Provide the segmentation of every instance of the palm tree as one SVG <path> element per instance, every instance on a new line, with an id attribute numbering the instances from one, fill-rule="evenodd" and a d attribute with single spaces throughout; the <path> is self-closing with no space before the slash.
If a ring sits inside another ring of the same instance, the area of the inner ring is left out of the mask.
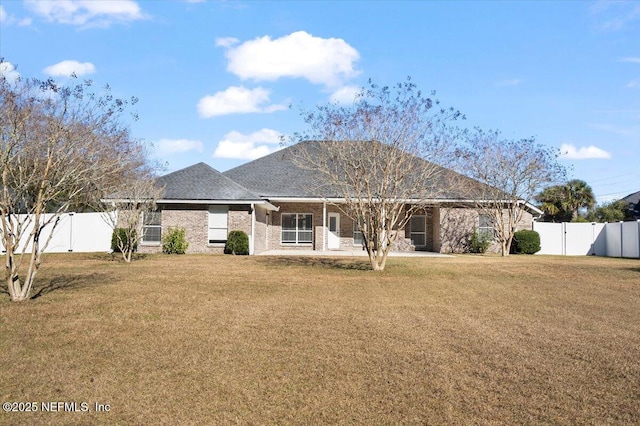
<path id="1" fill-rule="evenodd" d="M 572 214 L 571 218 L 574 220 L 578 217 L 580 208 L 585 208 L 589 209 L 594 207 L 596 203 L 592 189 L 585 181 L 578 179 L 572 179 L 565 185 L 566 197 L 564 201 L 566 207 Z"/>
<path id="2" fill-rule="evenodd" d="M 564 209 L 565 207 L 565 195 L 566 189 L 564 185 L 554 185 L 556 186 L 547 187 L 534 198 L 538 201 L 540 209 L 545 212 L 546 217 L 545 219 L 553 222 L 560 221 L 566 221 L 565 217 L 567 214 Z"/>

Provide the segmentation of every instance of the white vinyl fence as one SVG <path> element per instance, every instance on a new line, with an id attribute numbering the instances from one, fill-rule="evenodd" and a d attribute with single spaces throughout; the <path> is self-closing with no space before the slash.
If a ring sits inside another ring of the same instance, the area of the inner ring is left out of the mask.
<path id="1" fill-rule="evenodd" d="M 533 229 L 540 234 L 541 250 L 536 254 L 573 255 L 592 255 L 613 257 L 640 258 L 640 221 L 611 223 L 554 223 L 534 222 Z"/>
<path id="2" fill-rule="evenodd" d="M 49 243 L 44 252 L 49 253 L 74 252 L 111 252 L 111 243 L 112 229 L 104 213 L 95 212 L 97 213 L 65 213 L 60 216 L 60 221 L 57 226 Z M 51 234 L 52 225 L 48 225 L 43 230 L 40 239 L 42 245 Z M 32 228 L 30 228 L 23 233 L 27 237 Z M 4 246 L 0 240 L 0 249 L 4 252 Z M 30 251 L 30 244 L 27 244 L 27 251 Z M 20 241 L 23 245 L 26 238 Z M 52 216 L 46 215 L 46 220 Z M 22 244 L 18 249 L 22 251 Z"/>

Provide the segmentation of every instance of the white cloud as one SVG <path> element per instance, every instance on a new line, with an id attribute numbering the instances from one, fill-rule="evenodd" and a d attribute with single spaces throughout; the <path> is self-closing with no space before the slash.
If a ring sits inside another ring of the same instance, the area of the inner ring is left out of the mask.
<path id="1" fill-rule="evenodd" d="M 562 158 L 571 159 L 608 159 L 612 157 L 610 153 L 592 145 L 587 147 L 583 147 L 577 148 L 571 144 L 562 144 L 560 148 L 561 156 Z"/>
<path id="2" fill-rule="evenodd" d="M 334 103 L 349 105 L 354 103 L 356 97 L 362 89 L 356 86 L 344 86 L 334 92 L 330 97 L 330 101 Z"/>
<path id="3" fill-rule="evenodd" d="M 137 3 L 132 0 L 25 0 L 25 4 L 28 9 L 52 22 L 82 26 L 92 26 L 107 27 L 114 22 L 126 22 L 143 19 L 146 17 Z"/>
<path id="4" fill-rule="evenodd" d="M 640 57 L 625 57 L 620 59 L 620 62 L 626 62 L 640 64 Z"/>
<path id="5" fill-rule="evenodd" d="M 286 106 L 277 104 L 262 106 L 269 102 L 270 91 L 261 87 L 253 89 L 248 89 L 242 86 L 231 86 L 224 91 L 201 98 L 197 106 L 200 117 L 205 118 L 236 113 L 267 113 L 286 109 Z"/>
<path id="6" fill-rule="evenodd" d="M 634 79 L 625 85 L 626 88 L 632 88 L 636 89 L 640 88 L 640 79 Z"/>
<path id="7" fill-rule="evenodd" d="M 247 41 L 236 47 L 227 46 L 226 56 L 228 60 L 227 70 L 244 80 L 251 79 L 258 81 L 274 81 L 284 77 L 297 78 L 304 78 L 315 84 L 322 84 L 329 87 L 336 87 L 359 73 L 354 68 L 355 63 L 359 58 L 359 52 L 343 40 L 338 38 L 326 38 L 315 37 L 302 30 L 277 39 L 266 36 Z"/>
<path id="8" fill-rule="evenodd" d="M 31 24 L 31 19 L 29 18 L 17 19 L 15 16 L 8 14 L 2 5 L 0 5 L 0 24 L 5 25 L 12 25 L 17 23 L 20 26 L 27 26 Z"/>
<path id="9" fill-rule="evenodd" d="M 157 142 L 155 152 L 160 156 L 164 155 L 188 152 L 191 151 L 203 152 L 203 144 L 201 141 L 184 139 L 162 139 Z"/>
<path id="10" fill-rule="evenodd" d="M 233 131 L 226 134 L 223 139 L 218 144 L 213 156 L 219 158 L 239 159 L 252 160 L 267 155 L 280 149 L 281 134 L 275 130 L 264 128 L 250 134 L 243 134 L 237 131 Z"/>
<path id="11" fill-rule="evenodd" d="M 640 19 L 640 5 L 635 2 L 619 1 L 599 0 L 592 4 L 590 10 L 596 21 L 596 28 L 602 31 L 619 31 L 630 27 L 634 25 L 636 21 Z"/>
<path id="12" fill-rule="evenodd" d="M 20 75 L 16 70 L 14 66 L 9 62 L 0 62 L 0 75 L 3 75 L 9 82 L 13 82 L 18 79 Z"/>
<path id="13" fill-rule="evenodd" d="M 238 39 L 231 37 L 218 37 L 220 38 L 216 38 L 216 46 L 221 47 L 229 48 L 238 43 L 239 41 Z"/>
<path id="14" fill-rule="evenodd" d="M 76 76 L 80 76 L 95 73 L 96 69 L 92 63 L 88 62 L 81 63 L 77 61 L 73 60 L 66 60 L 47 67 L 43 71 L 46 75 L 53 76 L 68 77 L 75 73 Z"/>
<path id="15" fill-rule="evenodd" d="M 496 83 L 496 86 L 505 87 L 510 87 L 517 86 L 521 84 L 522 80 L 517 78 L 513 78 L 511 79 L 507 79 L 500 81 Z"/>

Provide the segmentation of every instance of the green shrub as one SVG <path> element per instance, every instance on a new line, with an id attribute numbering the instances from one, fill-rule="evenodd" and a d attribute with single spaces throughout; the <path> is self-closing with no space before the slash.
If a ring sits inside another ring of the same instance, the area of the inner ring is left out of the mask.
<path id="1" fill-rule="evenodd" d="M 186 240 L 185 234 L 186 232 L 184 228 L 176 227 L 170 227 L 164 234 L 162 238 L 163 249 L 163 253 L 168 254 L 185 254 L 189 244 Z"/>
<path id="2" fill-rule="evenodd" d="M 112 233 L 111 246 L 111 250 L 116 253 L 127 252 L 133 252 L 137 251 L 137 234 L 135 230 L 131 230 L 131 239 L 127 228 L 115 228 Z M 123 244 L 117 244 L 120 240 Z M 133 246 L 130 245 L 133 243 Z"/>
<path id="3" fill-rule="evenodd" d="M 227 240 L 224 251 L 225 254 L 244 255 L 249 255 L 249 239 L 247 235 L 244 231 L 238 230 L 233 231 L 229 232 Z"/>
<path id="4" fill-rule="evenodd" d="M 540 238 L 539 234 L 535 231 L 531 230 L 522 230 L 514 233 L 514 235 L 511 247 L 511 253 L 520 254 L 533 254 L 541 250 L 540 243 Z"/>
<path id="5" fill-rule="evenodd" d="M 471 238 L 470 247 L 470 251 L 473 253 L 485 253 L 490 245 L 492 240 L 485 234 L 480 235 L 475 231 Z"/>

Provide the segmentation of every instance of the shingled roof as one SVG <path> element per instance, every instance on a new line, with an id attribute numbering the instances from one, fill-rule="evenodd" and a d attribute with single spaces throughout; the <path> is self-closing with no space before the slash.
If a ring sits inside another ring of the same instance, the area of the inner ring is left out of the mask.
<path id="1" fill-rule="evenodd" d="M 227 177 L 265 198 L 280 197 L 304 198 L 314 196 L 310 192 L 310 187 L 314 182 L 318 183 L 321 179 L 317 172 L 301 168 L 294 164 L 293 159 L 298 145 L 294 145 L 244 164 L 222 173 Z M 341 194 L 326 194 L 327 197 L 336 197 Z M 301 142 L 307 144 L 311 142 Z"/>
<path id="2" fill-rule="evenodd" d="M 259 196 L 224 175 L 203 162 L 191 166 L 160 177 L 157 180 L 158 185 L 163 186 L 164 190 L 163 200 L 208 200 L 231 201 L 257 201 L 262 200 Z"/>
<path id="3" fill-rule="evenodd" d="M 636 219 L 640 219 L 640 191 L 630 194 L 620 200 L 627 202 L 629 205 L 629 210 L 632 216 Z"/>
<path id="4" fill-rule="evenodd" d="M 312 150 L 321 149 L 321 142 L 313 141 L 304 141 L 224 172 L 223 174 L 262 197 L 269 198 L 317 198 L 318 194 L 313 194 L 312 190 L 321 191 L 326 198 L 341 198 L 345 194 L 326 186 L 321 189 L 317 188 L 323 180 L 317 171 L 302 168 L 295 164 L 296 149 L 300 146 Z M 444 184 L 444 179 L 453 179 L 459 182 L 464 181 L 465 188 L 472 188 L 480 183 L 443 167 L 438 179 L 447 190 L 438 193 L 437 199 L 457 200 L 468 199 L 470 194 L 457 191 L 449 185 Z M 420 167 L 422 163 L 432 166 L 434 165 L 424 160 L 415 156 L 416 167 Z M 365 143 L 363 142 L 350 142 L 354 143 Z"/>

